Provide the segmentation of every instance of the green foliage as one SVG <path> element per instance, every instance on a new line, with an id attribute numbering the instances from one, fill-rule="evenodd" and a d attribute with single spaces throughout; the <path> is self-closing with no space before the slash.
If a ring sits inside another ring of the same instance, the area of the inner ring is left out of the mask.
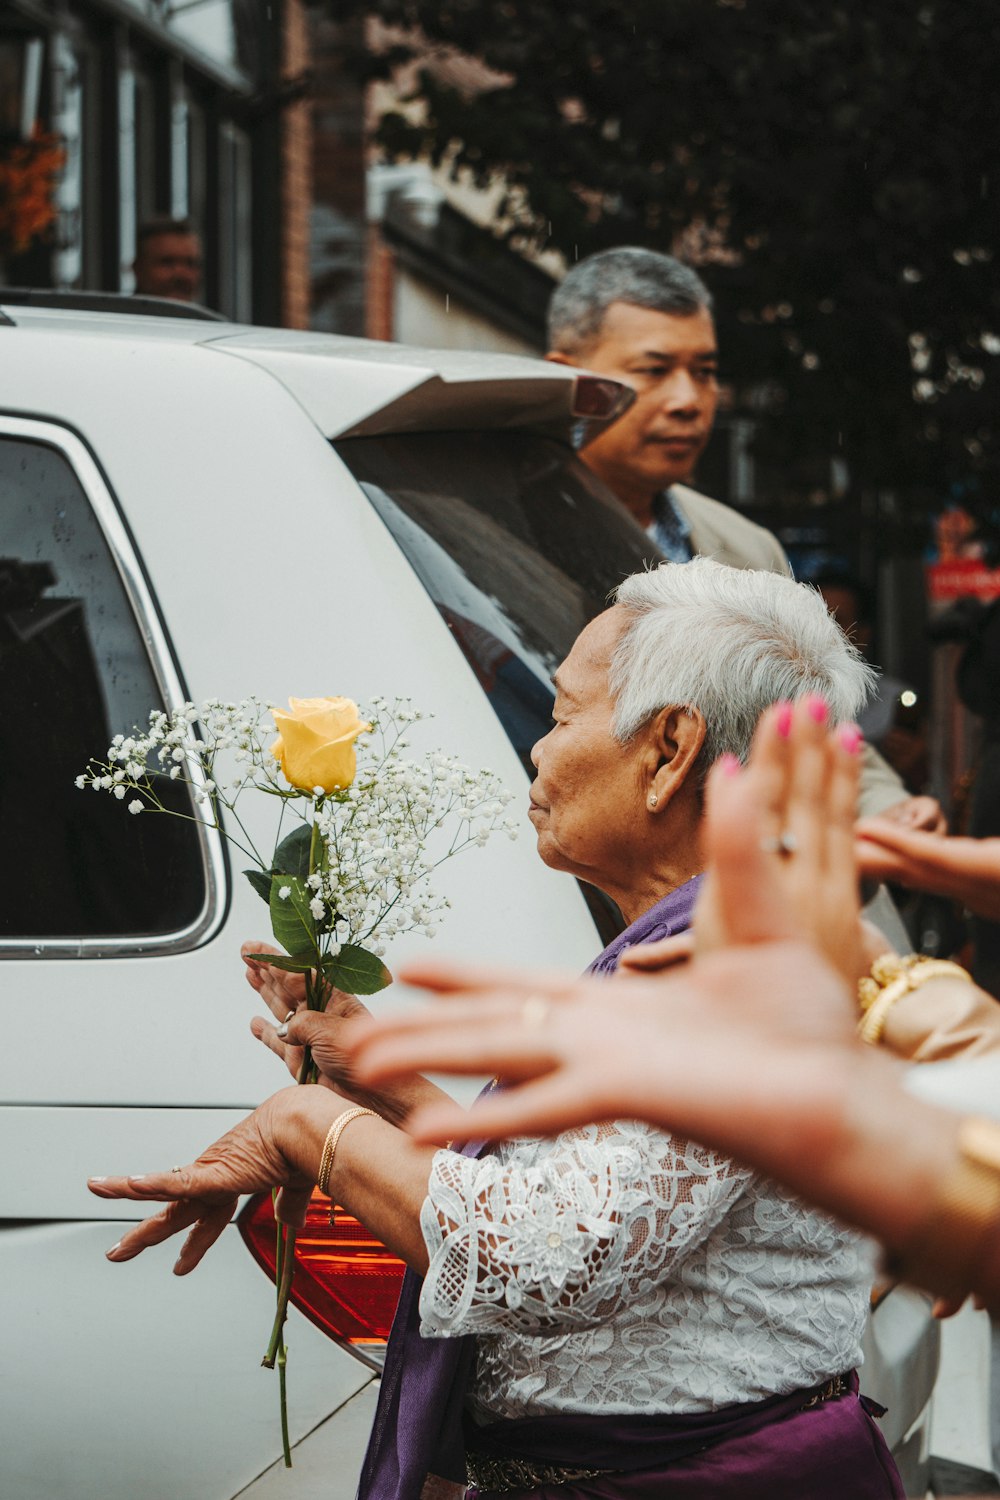
<path id="1" fill-rule="evenodd" d="M 266 903 L 270 904 L 271 882 L 273 872 L 256 869 L 245 869 L 243 872 L 248 881 L 256 892 Z"/>
<path id="2" fill-rule="evenodd" d="M 299 956 L 309 951 L 318 962 L 316 923 L 310 911 L 311 890 L 300 877 L 282 873 L 272 875 L 269 902 L 273 934 L 276 942 L 290 954 Z M 288 891 L 283 897 L 281 891 Z"/>
<path id="3" fill-rule="evenodd" d="M 313 831 L 311 824 L 305 824 L 298 827 L 278 844 L 270 870 L 247 869 L 242 871 L 254 889 L 269 906 L 271 901 L 273 877 L 277 874 L 293 876 L 304 881 L 310 873 L 310 853 Z"/>
<path id="4" fill-rule="evenodd" d="M 363 10 L 392 25 L 419 29 L 433 46 L 418 49 L 422 122 L 400 112 L 384 121 L 382 141 L 394 155 L 426 153 L 485 184 L 498 173 L 507 181 L 505 234 L 513 242 L 554 245 L 570 260 L 622 242 L 709 253 L 706 274 L 717 295 L 725 359 L 740 384 L 772 384 L 772 456 L 789 458 L 803 446 L 846 453 L 857 480 L 902 488 L 935 504 L 948 484 L 965 483 L 986 502 L 1000 472 L 1000 446 L 993 417 L 1000 385 L 1000 291 L 994 258 L 1000 239 L 1000 92 L 993 81 L 1000 42 L 1000 9 L 986 0 L 947 6 L 943 0 L 884 0 L 870 6 L 825 0 L 578 0 L 570 7 L 539 0 L 366 0 Z M 456 49 L 481 59 L 497 76 L 478 91 L 455 85 L 455 72 L 434 65 L 440 50 Z M 337 16 L 361 12 L 359 0 L 338 0 Z M 396 45 L 381 63 L 386 72 L 408 52 Z"/>
<path id="5" fill-rule="evenodd" d="M 388 986 L 392 981 L 390 972 L 378 957 L 358 945 L 345 944 L 336 956 L 331 955 L 324 958 L 321 967 L 326 978 L 337 988 L 354 995 L 371 995 Z"/>

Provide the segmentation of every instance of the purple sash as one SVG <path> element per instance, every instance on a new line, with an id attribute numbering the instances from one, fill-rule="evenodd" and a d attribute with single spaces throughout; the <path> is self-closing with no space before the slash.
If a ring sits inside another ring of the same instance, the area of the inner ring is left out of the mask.
<path id="1" fill-rule="evenodd" d="M 649 1416 L 556 1415 L 495 1423 L 481 1428 L 465 1423 L 470 1451 L 487 1458 L 524 1458 L 540 1464 L 611 1471 L 593 1478 L 538 1484 L 529 1489 L 505 1492 L 504 1500 L 654 1500 L 832 1500 L 904 1500 L 905 1493 L 887 1447 L 872 1418 L 884 1410 L 858 1395 L 857 1375 L 851 1371 L 844 1394 L 823 1400 L 821 1387 L 702 1413 Z M 492 1490 L 472 1491 L 481 1500 L 491 1500 Z"/>
<path id="2" fill-rule="evenodd" d="M 662 1494 L 662 1469 L 669 1464 L 670 1500 L 738 1495 L 748 1500 L 883 1500 L 904 1495 L 884 1443 L 854 1394 L 802 1411 L 808 1391 L 698 1415 L 614 1417 L 587 1415 L 521 1419 L 474 1429 L 475 1448 L 484 1452 L 483 1443 L 497 1445 L 492 1451 L 582 1467 L 617 1470 L 607 1478 L 526 1491 L 536 1500 L 624 1496 L 655 1500 Z M 419 1331 L 420 1276 L 407 1270 L 388 1343 L 376 1414 L 359 1484 L 358 1500 L 418 1500 L 429 1474 L 463 1488 L 465 1480 L 464 1400 L 474 1371 L 475 1338 L 423 1338 Z M 591 964 L 588 973 L 613 973 L 625 948 L 687 930 L 702 877 L 698 876 L 665 897 L 621 934 Z M 796 1445 L 810 1455 L 821 1432 L 834 1425 L 819 1413 L 843 1408 L 859 1437 L 837 1457 L 823 1444 L 824 1464 L 836 1466 L 837 1484 L 828 1490 L 796 1481 L 789 1489 L 779 1487 L 775 1471 Z M 754 1464 L 753 1433 L 767 1427 L 766 1488 L 753 1489 L 751 1472 L 734 1469 L 737 1488 L 717 1489 L 704 1471 L 705 1449 L 728 1456 L 729 1438 L 747 1439 L 734 1445 Z M 462 1155 L 479 1156 L 489 1142 L 471 1141 L 462 1148 Z M 629 1475 L 619 1472 L 633 1465 L 629 1455 L 642 1460 Z M 790 1442 L 778 1446 L 777 1432 L 786 1432 Z"/>

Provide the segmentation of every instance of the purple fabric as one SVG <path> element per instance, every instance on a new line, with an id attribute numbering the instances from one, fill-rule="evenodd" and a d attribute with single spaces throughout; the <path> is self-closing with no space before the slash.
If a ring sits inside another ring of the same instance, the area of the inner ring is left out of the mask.
<path id="1" fill-rule="evenodd" d="M 610 974 L 616 970 L 623 952 L 630 947 L 663 939 L 685 931 L 690 927 L 695 904 L 704 876 L 699 874 L 668 894 L 641 916 L 607 946 L 589 967 L 587 972 L 597 974 Z"/>
<path id="2" fill-rule="evenodd" d="M 504 1500 L 705 1500 L 885 1500 L 905 1500 L 905 1490 L 872 1413 L 882 1411 L 857 1395 L 857 1377 L 852 1371 L 849 1393 L 804 1409 L 807 1391 L 743 1406 L 728 1407 L 712 1413 L 656 1418 L 608 1418 L 599 1423 L 587 1418 L 558 1418 L 536 1422 L 530 1434 L 525 1423 L 498 1424 L 489 1452 L 516 1457 L 515 1439 L 525 1440 L 524 1454 L 546 1461 L 596 1468 L 615 1461 L 619 1471 L 602 1477 L 505 1493 Z M 476 1451 L 487 1451 L 486 1442 L 476 1435 Z M 490 1491 L 479 1491 L 477 1500 L 493 1500 Z"/>

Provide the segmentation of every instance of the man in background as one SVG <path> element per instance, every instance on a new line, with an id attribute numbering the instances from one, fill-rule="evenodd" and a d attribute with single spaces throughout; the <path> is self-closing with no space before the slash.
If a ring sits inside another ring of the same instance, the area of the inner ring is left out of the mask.
<path id="1" fill-rule="evenodd" d="M 163 217 L 148 220 L 139 227 L 137 235 L 137 253 L 134 265 L 136 295 L 145 295 L 189 302 L 198 301 L 201 294 L 203 255 L 200 235 L 190 220 Z"/>
<path id="2" fill-rule="evenodd" d="M 581 459 L 622 503 L 670 561 L 684 562 L 705 554 L 729 565 L 791 573 L 790 564 L 777 538 L 739 512 L 692 489 L 689 482 L 712 432 L 718 401 L 718 354 L 711 295 L 697 273 L 672 257 L 639 247 L 622 247 L 594 254 L 572 268 L 551 298 L 548 321 L 549 361 L 583 368 L 623 381 L 637 391 L 633 406 L 581 450 Z M 910 797 L 896 774 L 868 747 L 861 803 L 864 814 L 889 816 L 914 827 L 944 831 L 940 805 L 931 797 Z"/>

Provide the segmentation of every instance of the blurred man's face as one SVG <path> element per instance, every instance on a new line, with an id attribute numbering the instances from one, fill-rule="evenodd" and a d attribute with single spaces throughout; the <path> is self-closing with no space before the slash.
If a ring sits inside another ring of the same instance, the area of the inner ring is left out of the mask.
<path id="1" fill-rule="evenodd" d="M 136 293 L 186 301 L 197 301 L 200 292 L 202 265 L 202 254 L 199 235 L 168 232 L 148 237 L 143 243 L 135 263 Z"/>
<path id="2" fill-rule="evenodd" d="M 690 316 L 675 316 L 617 301 L 608 308 L 596 340 L 573 355 L 572 363 L 626 382 L 637 391 L 637 399 L 624 415 L 586 446 L 581 455 L 590 468 L 637 514 L 650 505 L 653 496 L 672 484 L 689 480 L 711 433 L 718 399 L 718 354 L 712 314 L 703 307 Z"/>

